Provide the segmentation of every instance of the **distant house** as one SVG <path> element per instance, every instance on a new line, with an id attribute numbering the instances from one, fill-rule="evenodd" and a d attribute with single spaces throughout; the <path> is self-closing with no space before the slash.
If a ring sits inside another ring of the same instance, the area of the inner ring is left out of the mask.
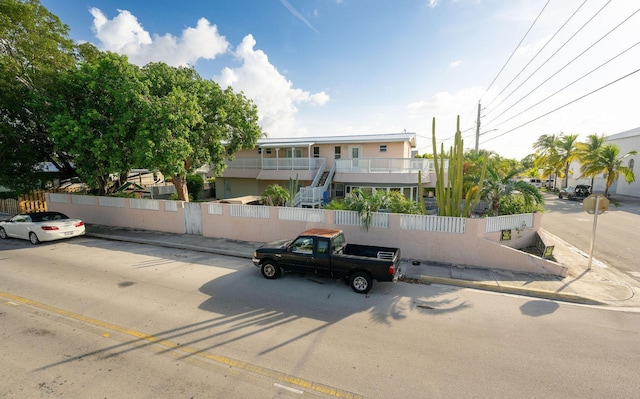
<path id="1" fill-rule="evenodd" d="M 636 176 L 636 181 L 630 184 L 627 183 L 622 175 L 610 188 L 609 193 L 616 194 L 640 197 L 640 169 L 635 167 L 636 162 L 640 165 L 640 155 L 635 155 L 629 157 L 624 160 L 624 165 L 632 169 Z M 621 156 L 633 150 L 640 151 L 640 127 L 605 137 L 605 144 L 615 144 L 620 150 Z M 591 184 L 591 178 L 581 178 L 580 168 L 581 163 L 574 161 L 570 166 L 569 186 L 574 186 L 578 184 Z M 601 174 L 594 179 L 592 192 L 604 192 L 606 186 L 605 175 Z"/>
<path id="2" fill-rule="evenodd" d="M 271 184 L 278 184 L 286 188 L 291 180 L 297 180 L 301 188 L 295 200 L 295 206 L 316 207 L 334 198 L 343 198 L 354 189 L 396 191 L 403 193 L 407 198 L 416 200 L 423 195 L 418 192 L 418 172 L 421 172 L 423 187 L 435 187 L 435 172 L 432 160 L 412 157 L 416 144 L 416 137 L 414 133 L 288 138 L 264 138 L 259 140 L 255 148 L 236 152 L 233 160 L 229 160 L 222 177 L 216 178 L 216 193 L 220 199 L 254 195 L 259 195 Z"/>

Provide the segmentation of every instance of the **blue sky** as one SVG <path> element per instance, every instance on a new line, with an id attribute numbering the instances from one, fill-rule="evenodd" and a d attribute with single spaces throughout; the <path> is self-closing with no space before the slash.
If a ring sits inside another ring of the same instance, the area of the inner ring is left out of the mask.
<path id="1" fill-rule="evenodd" d="M 478 101 L 482 104 L 480 148 L 519 159 L 533 152 L 532 143 L 542 134 L 580 134 L 580 140 L 593 133 L 609 135 L 640 126 L 640 72 L 632 73 L 640 68 L 640 5 L 630 0 L 462 0 L 196 0 L 190 1 L 150 0 L 40 0 L 69 27 L 73 40 L 91 42 L 101 49 L 127 55 L 131 62 L 141 65 L 151 61 L 194 66 L 201 76 L 243 92 L 258 105 L 261 125 L 270 137 L 289 137 L 416 132 L 420 153 L 431 152 L 431 120 L 435 117 L 438 146 L 443 142 L 448 150 L 455 128 L 456 115 L 460 115 L 465 147 L 474 148 Z"/>

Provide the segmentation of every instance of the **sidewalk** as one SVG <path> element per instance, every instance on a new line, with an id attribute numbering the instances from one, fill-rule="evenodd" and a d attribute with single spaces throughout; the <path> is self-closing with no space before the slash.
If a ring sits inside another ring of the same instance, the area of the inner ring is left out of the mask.
<path id="1" fill-rule="evenodd" d="M 585 304 L 630 308 L 635 307 L 640 309 L 640 282 L 624 274 L 593 259 L 591 269 L 587 270 L 588 256 L 559 238 L 541 229 L 551 244 L 555 245 L 554 254 L 556 261 L 569 267 L 568 275 L 564 278 L 513 272 L 507 270 L 478 268 L 438 264 L 424 260 L 403 259 L 402 266 L 403 280 L 431 284 L 443 284 L 520 295 Z M 173 248 L 213 253 L 250 259 L 254 251 L 261 243 L 212 238 L 182 234 L 174 234 L 99 225 L 87 225 L 86 234 L 93 237 L 114 240 L 157 245 Z"/>

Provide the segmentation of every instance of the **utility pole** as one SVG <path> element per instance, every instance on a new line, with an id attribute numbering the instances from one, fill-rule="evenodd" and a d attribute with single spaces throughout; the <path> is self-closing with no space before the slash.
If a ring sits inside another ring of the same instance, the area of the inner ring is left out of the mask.
<path id="1" fill-rule="evenodd" d="M 479 100 L 478 104 L 477 119 L 476 135 L 475 146 L 475 150 L 477 154 L 479 150 L 479 144 L 480 126 L 481 108 L 481 104 Z"/>

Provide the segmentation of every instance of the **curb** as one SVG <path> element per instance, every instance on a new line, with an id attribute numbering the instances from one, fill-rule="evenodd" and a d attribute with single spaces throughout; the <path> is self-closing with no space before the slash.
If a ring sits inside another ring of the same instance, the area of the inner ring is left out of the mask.
<path id="1" fill-rule="evenodd" d="M 93 233 L 85 233 L 86 236 L 115 241 L 119 241 L 150 245 L 157 245 L 170 248 L 191 250 L 193 251 L 217 254 L 226 256 L 230 256 L 240 258 L 251 259 L 252 255 L 241 254 L 235 251 L 231 251 L 217 248 L 208 248 L 200 246 L 196 246 L 187 244 L 179 244 L 168 242 L 152 240 L 148 240 L 140 238 L 119 236 L 107 234 Z"/>
<path id="2" fill-rule="evenodd" d="M 607 303 L 578 295 L 574 294 L 569 294 L 540 290 L 535 290 L 489 284 L 467 280 L 461 280 L 448 278 L 428 276 L 421 275 L 419 280 L 424 283 L 448 285 L 502 293 L 533 297 L 581 304 L 590 305 L 607 305 Z"/>

